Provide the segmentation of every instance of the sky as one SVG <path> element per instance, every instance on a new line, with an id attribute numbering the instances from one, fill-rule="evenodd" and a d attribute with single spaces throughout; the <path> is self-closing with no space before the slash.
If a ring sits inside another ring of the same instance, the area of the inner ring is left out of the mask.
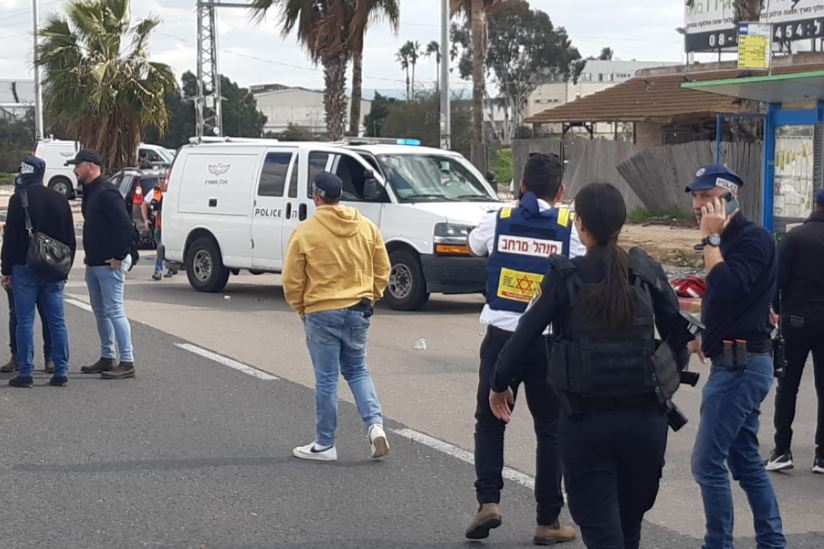
<path id="1" fill-rule="evenodd" d="M 683 25 L 684 0 L 532 0 L 529 7 L 547 12 L 556 26 L 563 26 L 583 56 L 596 55 L 607 45 L 614 50 L 616 58 L 629 60 L 682 62 L 682 39 L 674 29 Z M 322 69 L 312 64 L 293 34 L 285 37 L 278 31 L 276 17 L 271 16 L 257 25 L 245 9 L 219 8 L 217 17 L 220 72 L 243 86 L 272 83 L 321 89 L 323 85 Z M 400 29 L 395 36 L 385 21 L 374 24 L 366 35 L 364 61 L 364 89 L 403 89 L 404 74 L 394 56 L 401 44 L 408 40 L 417 40 L 423 45 L 440 38 L 440 0 L 399 0 L 401 11 Z M 196 0 L 132 0 L 133 22 L 151 15 L 163 20 L 150 39 L 150 58 L 171 65 L 177 75 L 196 68 Z M 0 78 L 32 78 L 32 0 L 0 0 L 0 35 L 4 43 L 0 50 Z M 435 60 L 423 58 L 418 62 L 416 81 L 433 87 L 436 74 Z M 39 0 L 41 27 L 49 16 L 61 13 L 68 0 Z M 456 86 L 465 86 L 455 72 L 449 82 Z"/>

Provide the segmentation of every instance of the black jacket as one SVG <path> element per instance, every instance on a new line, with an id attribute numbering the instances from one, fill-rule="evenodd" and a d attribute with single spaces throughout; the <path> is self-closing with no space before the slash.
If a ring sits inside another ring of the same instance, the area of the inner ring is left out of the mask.
<path id="1" fill-rule="evenodd" d="M 806 322 L 824 326 L 824 212 L 816 212 L 802 225 L 792 230 L 781 240 L 778 253 L 778 289 L 782 294 L 782 301 L 779 306 L 776 292 L 775 310 L 785 316 L 798 316 L 804 318 Z"/>
<path id="2" fill-rule="evenodd" d="M 115 186 L 102 176 L 83 186 L 82 211 L 84 217 L 83 242 L 85 253 L 85 264 L 89 266 L 103 266 L 111 259 L 123 260 L 128 253 L 134 239 L 135 229 L 127 211 L 125 200 Z"/>
<path id="3" fill-rule="evenodd" d="M 572 312 L 572 304 L 565 279 L 551 269 L 543 279 L 540 296 L 522 316 L 514 333 L 500 353 L 491 382 L 491 388 L 497 392 L 502 392 L 508 387 L 512 379 L 520 376 L 524 364 L 523 355 L 548 325 L 569 319 Z M 655 274 L 657 285 L 651 289 L 656 327 L 662 339 L 667 339 L 673 331 L 682 325 L 678 301 L 660 264 L 650 258 L 646 258 L 650 268 Z M 571 261 L 582 281 L 587 284 L 595 284 L 605 281 L 604 261 L 589 251 L 586 255 L 575 257 Z"/>
<path id="4" fill-rule="evenodd" d="M 706 327 L 702 340 L 703 352 L 707 357 L 716 358 L 723 353 L 723 340 L 743 339 L 755 344 L 768 342 L 773 328 L 770 319 L 770 305 L 775 292 L 777 273 L 777 258 L 773 237 L 767 230 L 737 213 L 721 235 L 720 249 L 723 259 L 706 277 L 707 289 L 702 301 L 702 320 Z"/>
<path id="5" fill-rule="evenodd" d="M 76 250 L 76 242 L 73 218 L 69 203 L 63 195 L 42 185 L 34 184 L 25 187 L 28 196 L 29 210 L 33 229 L 66 244 L 71 248 L 73 257 Z M 1 255 L 2 259 L 2 274 L 6 276 L 11 275 L 13 265 L 25 265 L 29 242 L 29 238 L 25 225 L 25 214 L 22 206 L 18 189 L 10 199 L 4 233 Z"/>

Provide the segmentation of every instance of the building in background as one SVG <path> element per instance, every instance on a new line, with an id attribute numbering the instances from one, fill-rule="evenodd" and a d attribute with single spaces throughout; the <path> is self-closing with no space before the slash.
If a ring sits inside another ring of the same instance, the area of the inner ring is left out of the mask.
<path id="1" fill-rule="evenodd" d="M 267 121 L 264 127 L 264 132 L 280 133 L 287 129 L 290 124 L 300 126 L 308 129 L 314 134 L 323 136 L 327 132 L 324 114 L 323 92 L 299 87 L 289 87 L 277 84 L 250 85 L 250 90 L 254 95 L 257 105 L 257 109 L 267 117 Z M 371 107 L 371 101 L 362 100 L 360 127 L 363 134 L 365 116 L 369 114 Z M 346 127 L 348 127 L 348 115 L 347 120 Z"/>

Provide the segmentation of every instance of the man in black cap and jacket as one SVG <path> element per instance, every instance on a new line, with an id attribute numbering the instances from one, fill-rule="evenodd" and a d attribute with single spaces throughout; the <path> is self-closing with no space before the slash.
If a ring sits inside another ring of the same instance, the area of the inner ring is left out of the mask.
<path id="1" fill-rule="evenodd" d="M 89 374 L 100 374 L 103 379 L 119 379 L 135 377 L 135 370 L 129 320 L 126 316 L 123 302 L 126 275 L 133 261 L 129 254 L 134 238 L 135 230 L 126 208 L 126 204 L 116 187 L 101 174 L 102 159 L 96 151 L 83 148 L 68 164 L 72 164 L 79 184 L 83 185 L 82 212 L 84 217 L 83 238 L 86 270 L 85 277 L 101 343 L 101 356 L 94 364 L 82 367 L 81 372 Z M 115 339 L 120 352 L 119 363 L 115 349 Z"/>
<path id="2" fill-rule="evenodd" d="M 27 219 L 28 214 L 31 229 L 65 244 L 72 250 L 72 260 L 76 247 L 73 218 L 67 199 L 59 193 L 43 186 L 44 161 L 28 154 L 21 164 L 20 172 L 15 181 L 15 194 L 10 198 L 2 248 L 2 286 L 13 288 L 14 309 L 16 320 L 16 358 L 18 365 L 18 375 L 8 382 L 13 387 L 30 387 L 33 382 L 33 367 L 34 345 L 33 327 L 36 305 L 41 307 L 41 319 L 50 329 L 52 344 L 51 357 L 54 362 L 54 371 L 49 383 L 54 386 L 64 386 L 68 380 L 69 341 L 64 314 L 64 280 L 57 281 L 47 280 L 27 267 L 27 256 L 30 240 Z"/>
<path id="3" fill-rule="evenodd" d="M 778 287 L 774 307 L 779 314 L 784 337 L 787 362 L 784 378 L 779 379 L 775 403 L 774 425 L 775 429 L 775 447 L 766 463 L 767 471 L 778 471 L 794 468 L 791 450 L 792 424 L 795 416 L 797 395 L 804 367 L 810 352 L 812 352 L 815 384 L 818 400 L 817 427 L 815 437 L 816 450 L 812 469 L 813 473 L 824 474 L 824 276 L 824 189 L 817 191 L 815 212 L 800 226 L 790 231 L 781 241 L 779 248 Z"/>

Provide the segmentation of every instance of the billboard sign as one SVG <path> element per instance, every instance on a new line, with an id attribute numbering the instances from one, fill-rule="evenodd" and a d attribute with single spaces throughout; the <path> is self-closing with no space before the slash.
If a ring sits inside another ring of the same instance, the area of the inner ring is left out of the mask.
<path id="1" fill-rule="evenodd" d="M 734 15 L 733 0 L 685 0 L 685 38 L 686 52 L 715 51 L 722 49 L 728 49 L 737 47 L 737 27 L 734 21 Z"/>
<path id="2" fill-rule="evenodd" d="M 761 22 L 773 24 L 773 42 L 787 42 L 798 40 L 824 37 L 824 0 L 769 0 L 768 7 L 762 13 Z"/>

